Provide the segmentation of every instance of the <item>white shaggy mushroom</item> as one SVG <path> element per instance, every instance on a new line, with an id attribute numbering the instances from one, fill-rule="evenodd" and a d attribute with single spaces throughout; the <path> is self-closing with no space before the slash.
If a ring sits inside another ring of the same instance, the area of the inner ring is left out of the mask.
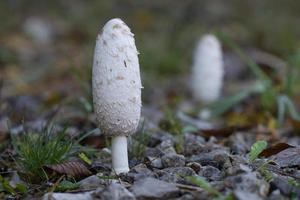
<path id="1" fill-rule="evenodd" d="M 223 68 L 223 62 L 221 46 L 217 38 L 214 35 L 208 34 L 202 37 L 197 46 L 195 52 L 194 57 L 194 61 L 192 71 L 192 83 L 193 95 L 196 101 L 199 101 L 205 103 L 209 103 L 217 100 L 220 96 L 221 91 L 223 83 L 223 77 L 224 73 Z"/>
<path id="2" fill-rule="evenodd" d="M 127 143 L 127 137 L 135 132 L 139 122 L 141 110 L 141 84 L 138 54 L 135 44 L 134 35 L 126 24 L 120 19 L 112 19 L 105 24 L 101 33 L 97 37 L 93 63 L 93 80 L 92 78 L 94 108 L 98 124 L 102 132 L 108 136 L 112 137 L 112 167 L 117 174 L 129 172 L 128 162 Z"/>

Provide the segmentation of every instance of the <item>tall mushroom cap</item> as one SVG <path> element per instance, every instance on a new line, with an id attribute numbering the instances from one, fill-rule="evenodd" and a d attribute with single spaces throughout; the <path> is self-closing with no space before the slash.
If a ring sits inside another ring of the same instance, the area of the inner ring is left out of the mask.
<path id="1" fill-rule="evenodd" d="M 103 28 L 102 33 L 98 35 L 95 50 L 93 64 L 93 78 L 92 82 L 93 86 L 93 97 L 95 114 L 100 128 L 103 133 L 109 136 L 127 136 L 135 132 L 140 118 L 141 108 L 141 83 L 138 56 L 138 52 L 135 45 L 134 34 L 131 32 L 129 27 L 120 19 L 113 19 L 108 21 Z"/>
<path id="2" fill-rule="evenodd" d="M 195 51 L 194 58 L 192 78 L 192 84 L 194 97 L 198 100 L 206 103 L 214 101 L 218 99 L 220 95 L 223 83 L 223 74 L 224 76 L 223 62 L 221 46 L 217 38 L 214 35 L 208 34 L 203 36 L 199 42 Z"/>

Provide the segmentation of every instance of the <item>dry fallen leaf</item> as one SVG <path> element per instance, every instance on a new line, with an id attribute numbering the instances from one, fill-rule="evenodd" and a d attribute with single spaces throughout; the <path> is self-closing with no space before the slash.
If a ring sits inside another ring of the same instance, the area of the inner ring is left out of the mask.
<path id="1" fill-rule="evenodd" d="M 69 176 L 71 176 L 75 178 L 79 178 L 86 177 L 92 175 L 92 172 L 87 168 L 85 164 L 80 161 L 73 161 L 71 162 L 67 162 L 59 164 L 53 165 L 46 165 L 43 167 L 45 171 L 49 174 L 51 174 L 55 173 L 61 175 L 61 174 L 65 174 Z"/>
<path id="2" fill-rule="evenodd" d="M 277 143 L 277 144 L 266 149 L 262 151 L 259 155 L 259 157 L 269 157 L 273 155 L 275 155 L 284 150 L 288 148 L 293 148 L 295 147 L 286 143 Z"/>

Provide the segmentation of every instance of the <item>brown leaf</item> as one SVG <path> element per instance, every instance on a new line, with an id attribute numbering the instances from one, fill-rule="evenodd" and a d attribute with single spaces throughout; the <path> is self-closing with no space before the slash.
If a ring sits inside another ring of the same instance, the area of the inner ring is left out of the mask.
<path id="1" fill-rule="evenodd" d="M 230 126 L 232 127 L 228 127 L 216 129 L 201 129 L 200 134 L 206 138 L 209 138 L 210 136 L 221 137 L 227 137 L 231 135 L 232 134 L 237 131 L 241 131 L 246 130 L 250 128 L 250 126 Z"/>
<path id="2" fill-rule="evenodd" d="M 79 178 L 86 177 L 92 175 L 92 172 L 87 168 L 85 164 L 79 161 L 74 161 L 70 162 L 67 162 L 59 164 L 51 165 L 46 165 L 43 167 L 46 172 L 50 174 L 53 173 L 53 172 L 62 175 L 60 174 L 65 174 L 71 176 L 75 178 Z"/>
<path id="3" fill-rule="evenodd" d="M 259 155 L 259 157 L 269 157 L 273 155 L 275 155 L 284 150 L 288 148 L 293 148 L 295 147 L 286 143 L 277 143 L 277 144 L 266 149 L 262 151 Z"/>

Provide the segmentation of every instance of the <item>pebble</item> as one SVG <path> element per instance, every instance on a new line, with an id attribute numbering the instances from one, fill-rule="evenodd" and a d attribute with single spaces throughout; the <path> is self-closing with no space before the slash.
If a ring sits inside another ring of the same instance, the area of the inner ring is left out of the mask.
<path id="1" fill-rule="evenodd" d="M 206 153 L 202 153 L 197 155 L 193 155 L 189 160 L 189 162 L 196 162 L 202 165 L 202 166 L 209 165 L 213 166 L 220 169 L 228 167 L 229 164 L 230 166 L 230 161 L 228 152 L 221 149 L 217 149 Z"/>
<path id="2" fill-rule="evenodd" d="M 42 198 L 42 200 L 71 200 L 69 199 L 76 200 L 92 200 L 94 199 L 91 194 L 91 192 L 85 192 L 83 193 L 46 193 Z"/>
<path id="3" fill-rule="evenodd" d="M 212 166 L 204 166 L 204 168 L 203 166 L 198 174 L 201 176 L 205 177 L 207 180 L 212 181 L 220 181 L 222 178 L 222 173 L 219 169 Z"/>
<path id="4" fill-rule="evenodd" d="M 300 197 L 300 188 L 296 186 L 289 183 L 289 179 L 285 177 L 281 176 L 276 176 L 272 182 L 272 186 L 275 186 L 275 188 L 279 189 L 281 193 L 285 195 L 290 195 L 288 194 L 294 193 L 299 199 Z"/>
<path id="5" fill-rule="evenodd" d="M 173 153 L 168 153 L 161 157 L 161 161 L 164 168 L 173 167 L 183 167 L 185 164 L 185 157 L 182 155 L 177 154 Z"/>
<path id="6" fill-rule="evenodd" d="M 163 180 L 169 182 L 175 183 L 179 183 L 186 184 L 187 182 L 184 177 L 189 176 L 195 176 L 196 174 L 194 170 L 192 168 L 188 167 L 169 167 L 171 168 L 166 168 L 162 170 L 161 169 L 158 173 L 160 177 L 160 180 Z"/>
<path id="7" fill-rule="evenodd" d="M 171 140 L 165 140 L 156 147 L 158 149 L 164 154 L 169 154 L 173 153 L 176 154 L 176 150 L 174 148 L 174 142 Z"/>
<path id="8" fill-rule="evenodd" d="M 192 168 L 197 174 L 201 169 L 202 167 L 199 163 L 195 162 L 190 162 L 186 164 L 186 166 Z"/>
<path id="9" fill-rule="evenodd" d="M 259 196 L 255 193 L 250 192 L 241 190 L 234 190 L 233 195 L 236 200 L 263 200 L 263 198 Z"/>
<path id="10" fill-rule="evenodd" d="M 233 176 L 228 177 L 224 180 L 224 184 L 230 188 L 237 190 L 239 190 L 257 194 L 258 195 L 264 197 L 266 197 L 269 191 L 270 186 L 264 179 L 260 178 L 257 177 L 259 177 L 258 173 L 254 172 L 245 172 L 247 173 L 240 174 Z"/>
<path id="11" fill-rule="evenodd" d="M 145 159 L 145 161 L 148 165 L 149 167 L 154 168 L 161 169 L 163 168 L 162 161 L 160 157 L 155 157 L 147 156 Z"/>
<path id="12" fill-rule="evenodd" d="M 184 144 L 184 154 L 190 156 L 188 155 L 193 155 L 201 153 L 203 150 L 205 142 L 205 139 L 203 137 L 188 133 L 184 136 L 185 143 Z"/>
<path id="13" fill-rule="evenodd" d="M 78 182 L 81 189 L 94 189 L 102 185 L 104 185 L 108 182 L 107 181 L 100 178 L 96 175 L 91 175 L 93 176 L 90 176 Z"/>
<path id="14" fill-rule="evenodd" d="M 149 177 L 147 178 L 141 179 L 135 182 L 133 186 L 131 188 L 132 193 L 134 194 L 137 199 L 165 199 L 174 197 L 178 197 L 180 191 L 174 184 L 159 180 L 154 178 Z"/>
<path id="15" fill-rule="evenodd" d="M 135 181 L 143 178 L 150 177 L 155 177 L 154 173 L 149 169 L 147 167 L 145 164 L 140 164 L 138 165 L 131 169 L 131 170 L 128 174 L 128 176 L 134 180 Z"/>
<path id="16" fill-rule="evenodd" d="M 92 194 L 93 198 L 93 199 L 110 200 L 134 200 L 136 199 L 134 195 L 123 186 L 121 184 L 117 183 L 112 183 L 102 190 L 98 190 Z"/>

